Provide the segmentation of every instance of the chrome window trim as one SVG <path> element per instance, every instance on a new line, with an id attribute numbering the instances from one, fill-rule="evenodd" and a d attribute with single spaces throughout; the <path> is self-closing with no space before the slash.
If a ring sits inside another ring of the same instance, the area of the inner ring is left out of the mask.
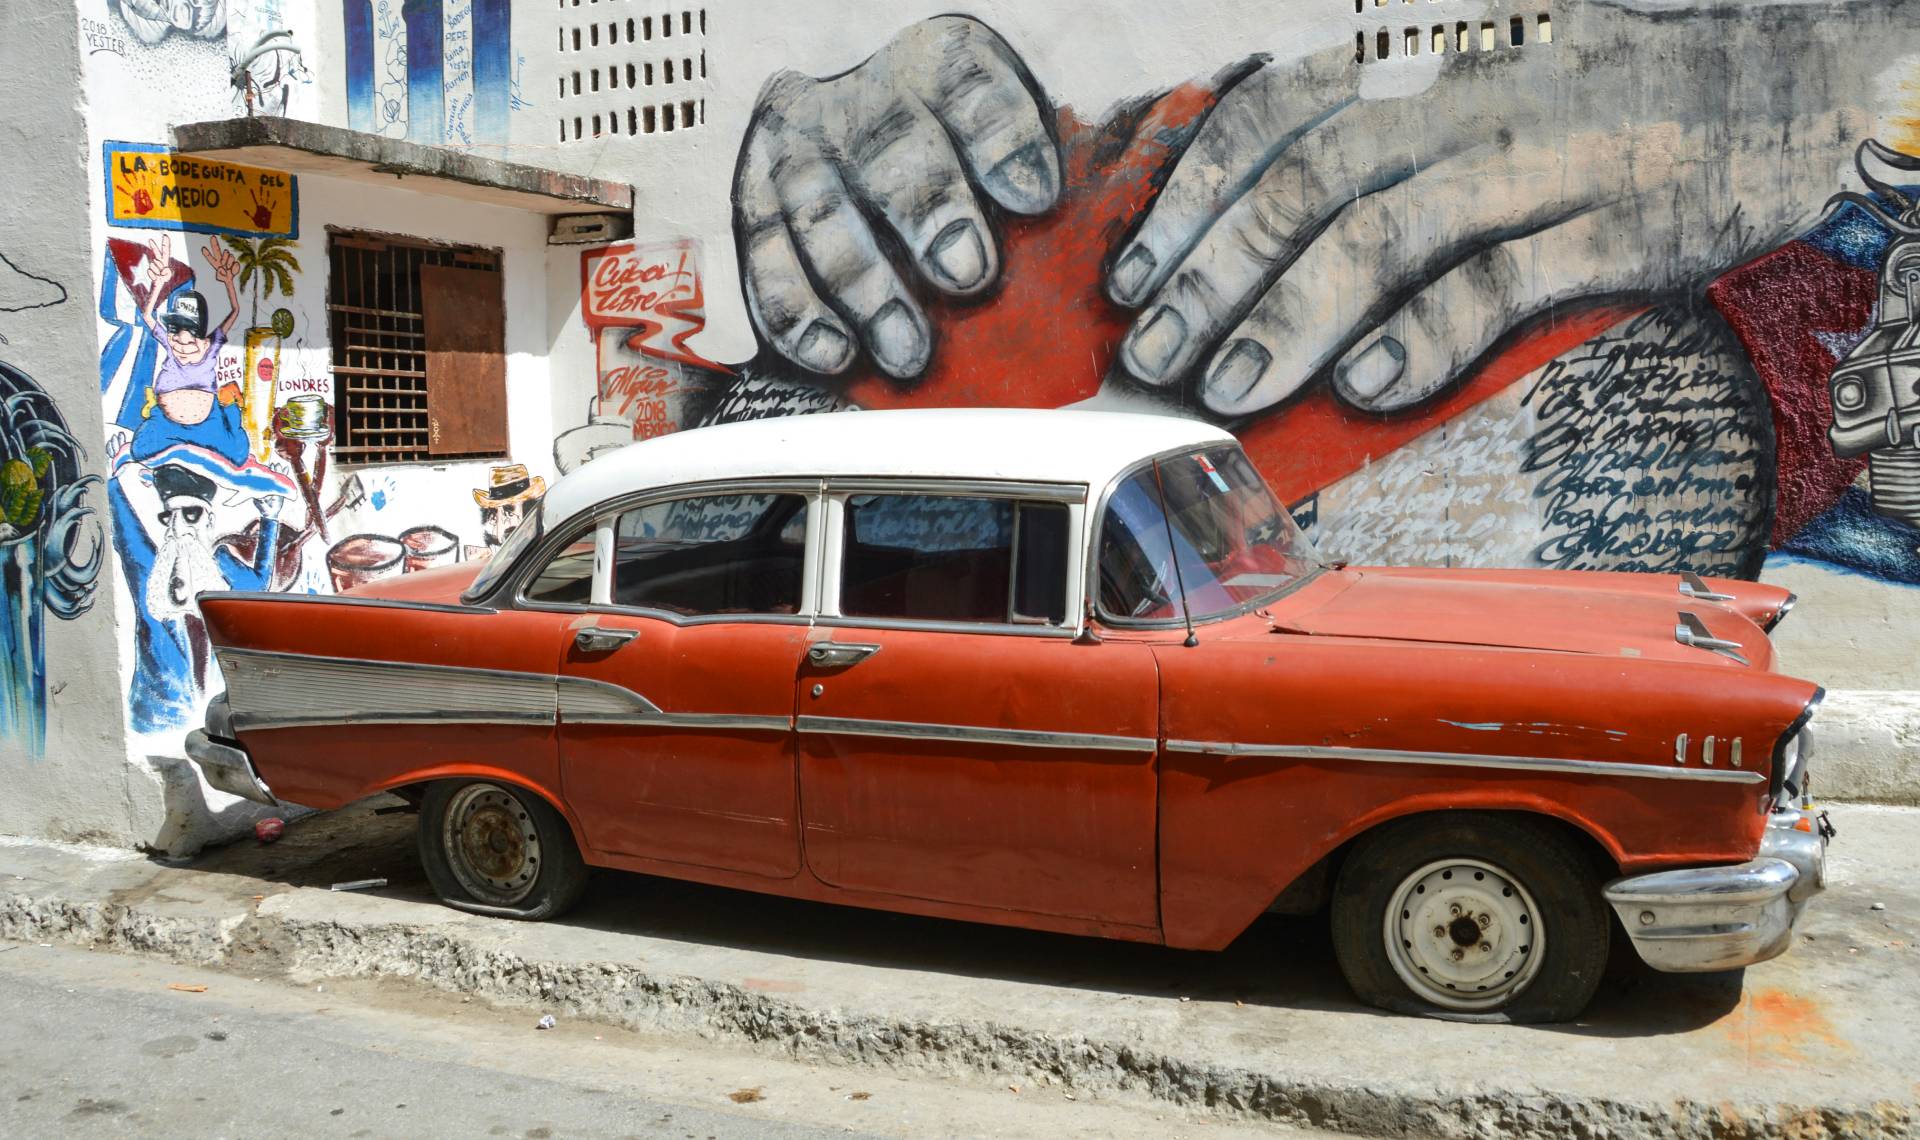
<path id="1" fill-rule="evenodd" d="M 1311 745 L 1267 744 L 1170 739 L 1165 746 L 1169 752 L 1209 754 L 1230 757 L 1263 757 L 1303 760 L 1342 760 L 1419 765 L 1481 768 L 1673 780 L 1749 783 L 1766 779 L 1760 773 L 1748 770 L 1672 768 L 1650 764 L 1491 754 L 1436 752 Z"/>
<path id="2" fill-rule="evenodd" d="M 572 613 L 601 613 L 655 619 L 679 626 L 725 622 L 773 624 L 811 624 L 816 609 L 810 592 L 804 552 L 800 607 L 796 614 L 707 614 L 687 615 L 646 607 L 616 605 L 611 600 L 617 518 L 627 511 L 677 499 L 747 494 L 797 495 L 805 501 L 807 535 L 802 549 L 810 548 L 816 526 L 822 480 L 781 480 L 716 482 L 680 485 L 663 493 L 639 492 L 618 496 L 577 514 L 565 534 L 582 534 L 571 527 L 582 520 L 595 531 L 595 565 L 589 604 L 535 602 L 525 597 L 525 588 L 537 574 L 535 567 L 545 565 L 538 555 L 529 555 L 527 569 L 515 568 L 503 582 L 520 575 L 512 590 L 511 608 L 537 612 Z M 553 542 L 550 535 L 536 551 L 551 541 L 554 553 L 575 539 Z"/>
<path id="3" fill-rule="evenodd" d="M 797 731 L 804 733 L 993 744 L 1040 748 L 1101 750 L 1152 753 L 1158 750 L 1156 738 L 1039 730 L 1029 730 L 917 722 L 800 715 L 794 719 Z"/>
<path id="4" fill-rule="evenodd" d="M 1084 595 L 1077 590 L 1086 573 L 1086 484 L 927 478 L 842 478 L 822 479 L 824 509 L 820 518 L 822 534 L 819 591 L 815 599 L 816 624 L 941 632 L 984 633 L 1076 637 L 1084 630 Z M 1059 625 L 868 617 L 841 614 L 840 605 L 846 524 L 846 500 L 853 494 L 887 494 L 966 498 L 996 498 L 1061 503 L 1068 508 L 1067 563 L 1065 569 L 1066 621 Z"/>
<path id="5" fill-rule="evenodd" d="M 877 494 L 934 495 L 949 497 L 1024 499 L 1054 502 L 1085 503 L 1090 488 L 1084 483 L 1032 482 L 1002 480 L 930 477 L 830 477 L 824 480 L 826 493 L 832 495 Z"/>
<path id="6" fill-rule="evenodd" d="M 571 542 L 574 536 L 627 509 L 682 497 L 758 493 L 790 493 L 808 495 L 816 493 L 821 484 L 820 478 L 781 477 L 755 480 L 730 479 L 686 483 L 641 489 L 619 494 L 567 518 L 564 528 L 554 527 L 523 555 L 521 563 L 505 571 L 497 585 L 483 598 L 475 599 L 473 605 L 494 604 L 493 599 L 506 597 L 506 605 L 518 608 L 523 588 L 534 567 L 541 566 L 565 543 L 555 537 L 564 533 Z"/>
<path id="7" fill-rule="evenodd" d="M 1163 459 L 1185 456 L 1214 447 L 1230 446 L 1245 452 L 1237 440 L 1208 444 L 1189 444 L 1150 455 L 1123 469 L 1104 486 L 1087 521 L 1087 540 L 1085 544 L 1084 597 L 1091 600 L 1094 614 L 1103 624 L 1116 629 L 1185 629 L 1188 620 L 1183 616 L 1160 619 L 1141 619 L 1116 616 L 1105 610 L 1099 591 L 1099 546 L 1106 510 L 1117 488 L 1139 471 Z M 1196 627 L 1234 619 L 1277 602 L 1321 576 L 1328 567 L 1322 562 L 1313 571 L 1280 589 L 1230 609 L 1191 619 Z M 1290 512 L 1286 504 L 1273 495 L 1282 512 Z"/>
<path id="8" fill-rule="evenodd" d="M 821 616 L 813 621 L 816 626 L 827 628 L 856 628 L 947 633 L 1004 635 L 1071 639 L 1076 636 L 1076 628 L 1069 626 L 1033 625 L 1010 623 L 948 621 L 895 618 L 866 618 L 855 616 L 834 614 Z"/>

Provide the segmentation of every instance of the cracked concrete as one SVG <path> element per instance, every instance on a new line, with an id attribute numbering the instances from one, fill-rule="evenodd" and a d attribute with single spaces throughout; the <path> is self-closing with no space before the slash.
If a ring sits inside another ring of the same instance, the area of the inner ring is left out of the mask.
<path id="1" fill-rule="evenodd" d="M 431 903 L 411 849 L 411 817 L 374 816 L 376 801 L 299 822 L 277 846 L 233 845 L 182 867 L 23 845 L 0 846 L 0 938 L 82 944 L 261 976 L 394 979 L 631 1028 L 742 1043 L 806 1060 L 925 1074 L 978 1074 L 1364 1135 L 1466 1137 L 1906 1137 L 1920 1128 L 1920 1036 L 1911 1031 L 1920 1012 L 1920 811 L 1838 807 L 1833 889 L 1816 902 L 1790 955 L 1735 976 L 1662 976 L 1622 963 L 1585 1021 L 1558 1027 L 1471 1026 L 1385 1016 L 1358 1006 L 1340 984 L 1319 919 L 1268 918 L 1223 954 L 1199 954 L 809 904 L 603 872 L 582 909 L 560 923 L 519 924 L 461 914 Z M 391 883 L 377 894 L 330 893 L 326 883 L 377 874 Z"/>

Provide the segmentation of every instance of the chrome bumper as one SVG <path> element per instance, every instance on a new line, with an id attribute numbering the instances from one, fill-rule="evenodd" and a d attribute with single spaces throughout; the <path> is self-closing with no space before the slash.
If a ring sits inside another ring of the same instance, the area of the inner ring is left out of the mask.
<path id="1" fill-rule="evenodd" d="M 1681 869 L 1619 879 L 1605 886 L 1604 897 L 1614 908 L 1640 956 L 1653 968 L 1669 972 L 1697 972 L 1735 969 L 1776 957 L 1790 946 L 1793 925 L 1807 901 L 1824 888 L 1827 828 L 1816 812 L 1804 807 L 1783 809 L 1772 814 L 1756 859 L 1740 865 Z"/>
<path id="2" fill-rule="evenodd" d="M 279 802 L 259 777 L 246 753 L 238 747 L 213 740 L 204 729 L 195 729 L 188 733 L 185 744 L 187 755 L 199 768 L 207 783 L 214 788 L 232 795 L 270 806 L 279 806 Z"/>

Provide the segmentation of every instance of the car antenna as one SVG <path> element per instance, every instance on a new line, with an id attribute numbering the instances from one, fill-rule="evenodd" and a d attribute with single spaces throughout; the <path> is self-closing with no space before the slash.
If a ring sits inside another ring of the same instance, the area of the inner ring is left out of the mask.
<path id="1" fill-rule="evenodd" d="M 1159 461 L 1155 459 L 1153 466 L 1158 494 L 1176 579 L 1176 587 L 1179 591 L 1182 615 L 1185 622 L 1186 637 L 1183 643 L 1184 647 L 1195 647 L 1198 643 L 1190 612 L 1172 526 Z"/>

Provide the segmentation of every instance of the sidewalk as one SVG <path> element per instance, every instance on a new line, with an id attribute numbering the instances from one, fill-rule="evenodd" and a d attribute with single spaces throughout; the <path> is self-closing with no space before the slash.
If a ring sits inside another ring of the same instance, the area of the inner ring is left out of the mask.
<path id="1" fill-rule="evenodd" d="M 449 991 L 647 1030 L 750 1043 L 809 1060 L 927 1073 L 990 1073 L 1027 1088 L 1070 1086 L 1083 1099 L 1155 1100 L 1369 1136 L 1736 1137 L 1908 1136 L 1920 1125 L 1920 810 L 1840 805 L 1829 892 L 1816 902 L 1791 953 L 1738 976 L 1666 976 L 1620 967 L 1583 1023 L 1553 1027 L 1469 1026 L 1381 1015 L 1357 1005 L 1339 981 L 1321 920 L 1269 917 L 1222 955 L 1183 952 L 829 907 L 602 872 L 583 907 L 562 922 L 535 926 L 468 916 L 432 904 L 412 849 L 411 816 L 374 816 L 372 802 L 297 822 L 278 845 L 236 844 L 176 868 L 133 857 L 24 845 L 0 846 L 0 937 L 146 953 L 257 976 L 410 978 Z M 385 875 L 391 884 L 375 893 L 329 893 L 327 883 Z"/>

